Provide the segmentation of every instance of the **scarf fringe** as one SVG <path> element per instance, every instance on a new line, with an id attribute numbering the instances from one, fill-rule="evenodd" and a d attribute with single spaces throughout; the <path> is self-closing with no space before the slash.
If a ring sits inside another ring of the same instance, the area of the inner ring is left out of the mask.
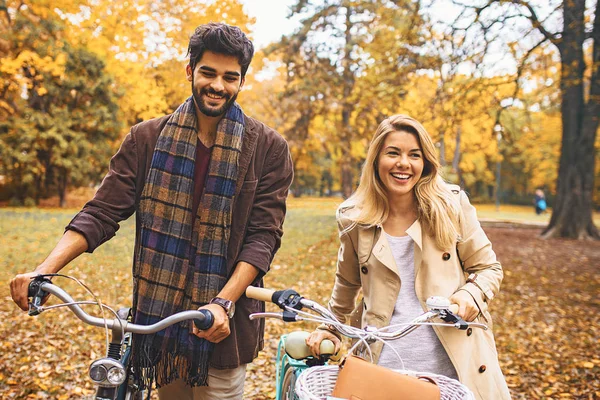
<path id="1" fill-rule="evenodd" d="M 182 379 L 189 387 L 208 386 L 208 364 L 213 351 L 192 352 L 191 346 L 181 346 L 180 341 L 169 340 L 168 346 L 155 342 L 152 336 L 144 335 L 135 335 L 139 337 L 133 339 L 131 365 L 133 370 L 135 382 L 141 390 L 147 390 L 149 395 L 155 383 L 157 388 L 165 386 L 178 379 Z M 204 342 L 204 347 L 214 348 L 213 344 L 202 339 L 193 339 Z"/>

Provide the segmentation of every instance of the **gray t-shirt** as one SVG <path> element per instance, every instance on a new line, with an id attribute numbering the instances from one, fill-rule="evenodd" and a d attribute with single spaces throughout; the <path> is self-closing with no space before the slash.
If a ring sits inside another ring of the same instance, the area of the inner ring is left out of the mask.
<path id="1" fill-rule="evenodd" d="M 383 347 L 378 364 L 393 369 L 402 369 L 402 363 L 390 347 L 397 351 L 403 360 L 405 369 L 421 372 L 429 372 L 457 379 L 457 373 L 440 341 L 431 326 L 421 326 L 403 338 L 388 342 Z M 394 237 L 386 234 L 401 280 L 401 287 L 390 323 L 390 325 L 408 323 L 424 312 L 417 297 L 415 289 L 414 246 L 411 236 Z"/>

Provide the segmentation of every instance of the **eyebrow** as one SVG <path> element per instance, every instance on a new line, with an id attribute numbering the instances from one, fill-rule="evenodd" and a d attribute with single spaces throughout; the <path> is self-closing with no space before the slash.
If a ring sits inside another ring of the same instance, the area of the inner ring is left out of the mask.
<path id="1" fill-rule="evenodd" d="M 204 71 L 215 73 L 217 73 L 217 70 L 211 67 L 205 66 L 201 66 L 198 68 Z M 227 71 L 223 74 L 226 75 L 238 77 L 242 75 L 239 72 L 235 71 Z"/>
<path id="2" fill-rule="evenodd" d="M 386 150 L 391 149 L 401 151 L 401 149 L 395 146 L 391 145 L 390 145 L 385 148 Z M 409 152 L 412 152 L 417 151 L 421 152 L 423 151 L 419 148 L 417 148 L 409 150 Z"/>

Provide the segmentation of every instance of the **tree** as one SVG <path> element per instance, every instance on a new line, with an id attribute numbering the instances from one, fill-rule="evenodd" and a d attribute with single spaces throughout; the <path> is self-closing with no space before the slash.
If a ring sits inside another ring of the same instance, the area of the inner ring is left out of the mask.
<path id="1" fill-rule="evenodd" d="M 63 207 L 68 184 L 81 185 L 97 181 L 112 151 L 112 143 L 120 134 L 121 126 L 116 99 L 116 89 L 110 76 L 106 74 L 104 63 L 86 49 L 74 47 L 63 38 L 64 25 L 56 18 L 48 15 L 43 19 L 34 13 L 35 9 L 23 7 L 15 10 L 14 16 L 7 19 L 7 29 L 1 32 L 10 38 L 7 56 L 0 58 L 0 72 L 4 82 L 0 98 L 0 115 L 4 116 L 0 128 L 1 172 L 6 175 L 9 187 L 13 189 L 16 200 L 22 203 L 28 198 L 40 199 L 55 191 L 58 195 Z"/>
<path id="2" fill-rule="evenodd" d="M 4 194 L 12 189 L 21 204 L 28 198 L 39 199 L 57 191 L 63 203 L 67 185 L 89 184 L 99 181 L 99 171 L 105 171 L 108 159 L 124 129 L 143 120 L 161 116 L 171 111 L 189 95 L 189 87 L 184 78 L 184 57 L 190 35 L 198 24 L 219 20 L 235 24 L 247 31 L 254 21 L 245 14 L 239 0 L 227 0 L 199 2 L 191 0 L 134 0 L 125 2 L 80 0 L 0 0 L 0 175 L 6 175 L 9 184 L 3 188 Z"/>
<path id="3" fill-rule="evenodd" d="M 465 31 L 475 31 L 471 34 L 485 44 L 484 52 L 493 48 L 492 44 L 504 40 L 506 32 L 513 32 L 514 40 L 507 44 L 517 56 L 517 83 L 523 84 L 522 74 L 528 67 L 528 60 L 537 49 L 553 47 L 560 59 L 561 71 L 559 86 L 560 92 L 560 110 L 562 125 L 561 148 L 555 199 L 551 221 L 543 233 L 544 237 L 594 238 L 600 240 L 600 234 L 594 225 L 592 215 L 596 149 L 595 144 L 600 118 L 600 33 L 599 2 L 586 9 L 586 0 L 569 0 L 553 1 L 543 7 L 529 0 L 484 0 L 475 5 L 454 1 L 464 9 L 454 26 L 459 26 L 466 18 L 471 20 Z M 591 49 L 589 61 L 586 66 L 585 51 L 588 45 Z M 593 23 L 589 23 L 592 12 L 595 16 Z"/>
<path id="4" fill-rule="evenodd" d="M 342 192 L 345 197 L 351 194 L 356 183 L 355 174 L 359 166 L 359 153 L 355 145 L 366 136 L 370 137 L 377 123 L 386 115 L 383 108 L 394 109 L 390 105 L 403 93 L 401 88 L 411 71 L 417 70 L 428 59 L 417 55 L 417 47 L 423 44 L 418 34 L 422 24 L 417 1 L 377 1 L 369 0 L 355 1 L 345 0 L 321 2 L 317 4 L 301 0 L 292 8 L 292 13 L 305 16 L 300 29 L 268 50 L 267 54 L 277 53 L 287 67 L 286 98 L 295 100 L 295 128 L 300 132 L 308 132 L 315 117 L 327 115 L 334 124 L 332 135 L 327 137 L 328 142 L 336 144 L 340 154 L 331 156 L 339 161 L 339 169 Z"/>

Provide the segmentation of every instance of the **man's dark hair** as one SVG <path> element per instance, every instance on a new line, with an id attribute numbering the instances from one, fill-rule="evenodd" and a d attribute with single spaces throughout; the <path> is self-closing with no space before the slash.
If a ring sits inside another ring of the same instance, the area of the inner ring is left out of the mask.
<path id="1" fill-rule="evenodd" d="M 196 28 L 194 34 L 191 36 L 188 48 L 188 52 L 190 59 L 189 63 L 193 71 L 197 63 L 202 57 L 206 49 L 215 53 L 238 57 L 237 58 L 241 67 L 241 74 L 243 78 L 246 73 L 253 56 L 254 50 L 253 44 L 241 30 L 237 27 L 221 23 L 207 23 Z"/>

